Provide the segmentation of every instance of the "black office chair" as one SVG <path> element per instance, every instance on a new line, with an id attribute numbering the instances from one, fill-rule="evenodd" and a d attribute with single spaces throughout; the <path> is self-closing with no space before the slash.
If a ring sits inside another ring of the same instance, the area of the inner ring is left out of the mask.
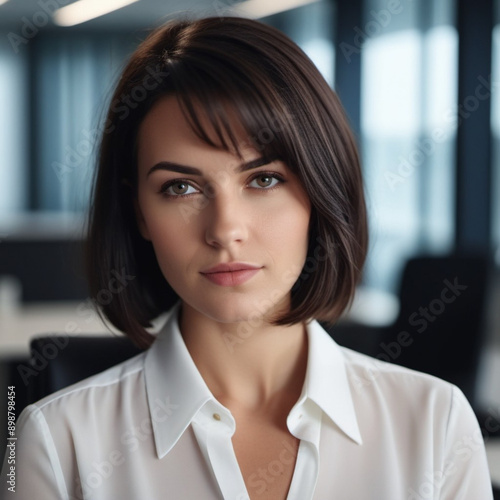
<path id="1" fill-rule="evenodd" d="M 483 323 L 487 293 L 489 264 L 487 259 L 480 256 L 448 256 L 444 257 L 419 257 L 410 259 L 404 269 L 399 290 L 400 312 L 395 322 L 387 327 L 369 327 L 362 325 L 338 325 L 328 330 L 330 335 L 340 344 L 369 355 L 448 380 L 461 388 L 471 403 L 475 404 L 476 386 L 480 357 L 485 338 Z"/>
<path id="2" fill-rule="evenodd" d="M 27 378 L 27 394 L 28 404 L 36 401 L 47 395 L 90 376 L 105 370 L 142 352 L 126 337 L 82 336 L 73 336 L 53 335 L 37 337 L 31 340 L 31 365 L 35 373 Z"/>

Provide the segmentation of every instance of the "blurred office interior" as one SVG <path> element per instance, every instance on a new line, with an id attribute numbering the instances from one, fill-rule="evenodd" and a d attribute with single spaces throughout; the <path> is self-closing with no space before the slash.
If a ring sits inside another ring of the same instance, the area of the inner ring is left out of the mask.
<path id="1" fill-rule="evenodd" d="M 500 486 L 500 448 L 498 440 L 500 417 L 500 0 L 457 1 L 449 0 L 240 0 L 141 0 L 104 3 L 91 18 L 91 1 L 71 2 L 60 0 L 0 0 L 0 379 L 3 387 L 16 378 L 20 404 L 27 384 L 17 369 L 29 361 L 31 337 L 42 334 L 109 335 L 109 331 L 92 311 L 80 262 L 85 218 L 103 114 L 123 63 L 150 29 L 176 16 L 240 15 L 257 18 L 282 30 L 300 45 L 339 94 L 359 142 L 365 178 L 371 241 L 364 277 L 351 310 L 330 333 L 341 343 L 395 363 L 410 359 L 399 352 L 413 353 L 412 367 L 426 368 L 418 362 L 436 345 L 430 336 L 418 347 L 420 330 L 435 335 L 462 312 L 475 308 L 466 321 L 450 327 L 455 338 L 446 341 L 437 361 L 444 366 L 451 361 L 459 343 L 474 356 L 469 371 L 459 374 L 476 412 L 486 440 L 493 478 Z M 419 276 L 434 282 L 431 294 L 417 295 Z M 443 303 L 438 292 L 451 284 L 457 301 Z M 405 345 L 396 336 L 405 330 L 416 343 Z M 81 3 L 84 16 L 66 9 Z M 486 266 L 474 271 L 471 263 L 480 261 Z M 398 299 L 411 296 L 409 309 Z M 116 10 L 102 12 L 103 6 L 116 4 Z M 6 427 L 0 414 L 1 434 Z M 457 292 L 457 283 L 467 288 Z"/>

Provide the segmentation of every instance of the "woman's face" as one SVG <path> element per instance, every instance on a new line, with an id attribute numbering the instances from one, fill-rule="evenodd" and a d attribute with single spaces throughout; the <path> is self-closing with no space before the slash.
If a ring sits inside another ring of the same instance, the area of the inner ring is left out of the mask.
<path id="1" fill-rule="evenodd" d="M 168 96 L 157 102 L 141 124 L 138 136 L 138 195 L 136 209 L 140 233 L 153 245 L 159 265 L 165 278 L 183 301 L 183 310 L 191 308 L 215 321 L 226 323 L 250 320 L 289 310 L 291 288 L 300 274 L 306 258 L 311 207 L 308 197 L 299 180 L 282 161 L 266 161 L 258 151 L 250 147 L 242 130 L 235 125 L 234 131 L 242 148 L 243 161 L 235 154 L 209 146 L 196 136 L 185 119 L 175 96 Z M 227 268 L 212 269 L 222 264 L 230 264 Z"/>

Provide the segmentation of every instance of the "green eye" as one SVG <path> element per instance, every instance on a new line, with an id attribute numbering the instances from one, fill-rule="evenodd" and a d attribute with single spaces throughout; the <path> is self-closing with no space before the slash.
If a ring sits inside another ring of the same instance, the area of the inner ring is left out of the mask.
<path id="1" fill-rule="evenodd" d="M 265 189 L 269 189 L 275 187 L 279 183 L 283 181 L 275 175 L 265 174 L 260 174 L 253 179 L 250 184 L 251 187 Z"/>
<path id="2" fill-rule="evenodd" d="M 181 182 L 176 183 L 171 186 L 170 186 L 173 192 L 174 193 L 179 195 L 186 194 L 188 190 L 189 186 L 187 183 Z"/>
<path id="3" fill-rule="evenodd" d="M 261 176 L 256 179 L 257 183 L 262 187 L 268 187 L 272 184 L 273 178 L 272 178 L 268 176 Z"/>
<path id="4" fill-rule="evenodd" d="M 196 193 L 199 191 L 188 182 L 181 180 L 174 181 L 166 183 L 161 189 L 161 193 L 168 197 L 179 197 Z"/>

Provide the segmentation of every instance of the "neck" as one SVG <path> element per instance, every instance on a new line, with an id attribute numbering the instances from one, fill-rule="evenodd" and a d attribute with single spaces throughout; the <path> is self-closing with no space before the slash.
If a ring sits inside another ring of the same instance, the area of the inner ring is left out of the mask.
<path id="1" fill-rule="evenodd" d="M 291 408 L 301 394 L 307 363 L 307 334 L 304 323 L 290 326 L 278 326 L 263 322 L 258 328 L 244 323 L 230 324 L 222 323 L 212 320 L 183 304 L 179 323 L 183 338 L 189 352 L 208 387 L 219 402 L 229 408 L 236 407 L 254 411 L 286 406 Z"/>

